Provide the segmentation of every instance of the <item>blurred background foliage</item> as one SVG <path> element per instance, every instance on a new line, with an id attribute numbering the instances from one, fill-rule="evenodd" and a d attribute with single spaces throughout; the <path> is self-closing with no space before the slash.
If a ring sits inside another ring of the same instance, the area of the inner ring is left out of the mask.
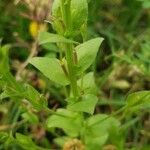
<path id="1" fill-rule="evenodd" d="M 90 69 L 95 69 L 95 78 L 99 91 L 98 95 L 100 100 L 96 110 L 96 112 L 102 112 L 111 113 L 119 107 L 124 105 L 126 95 L 133 92 L 143 90 L 150 90 L 150 1 L 148 0 L 88 0 L 89 4 L 89 8 L 88 29 L 87 38 L 90 39 L 93 37 L 102 36 L 105 40 L 100 51 L 99 51 L 95 65 L 96 66 Z M 14 76 L 17 75 L 19 68 L 23 68 L 20 72 L 21 79 L 33 85 L 37 89 L 45 94 L 49 101 L 49 107 L 54 107 L 56 108 L 64 105 L 63 100 L 65 93 L 59 86 L 55 85 L 49 81 L 44 82 L 46 79 L 40 74 L 35 71 L 31 70 L 31 66 L 22 65 L 26 61 L 32 50 L 36 47 L 36 51 L 33 55 L 52 57 L 57 56 L 58 49 L 53 45 L 46 45 L 40 48 L 36 42 L 36 34 L 37 30 L 46 30 L 53 32 L 51 25 L 47 22 L 54 18 L 50 17 L 51 6 L 50 1 L 47 1 L 49 5 L 47 9 L 45 9 L 45 4 L 40 4 L 40 9 L 32 10 L 28 3 L 24 0 L 19 2 L 12 0 L 0 0 L 0 38 L 2 44 L 11 44 L 10 59 L 11 70 Z M 127 141 L 133 142 L 136 145 L 140 140 L 142 146 L 145 141 L 145 132 L 150 132 L 149 130 L 150 121 L 147 113 L 142 115 L 142 119 L 136 123 L 135 128 L 133 127 L 129 130 L 133 133 L 126 133 Z M 12 115 L 16 110 L 18 106 L 12 107 L 12 102 L 5 102 L 0 107 L 0 123 L 4 121 L 6 123 L 11 122 Z M 31 126 L 30 130 L 37 141 L 46 134 L 43 128 L 39 124 L 36 126 Z M 49 145 L 47 139 L 44 140 L 45 145 Z M 8 113 L 8 108 L 13 113 L 11 114 Z M 43 114 L 39 114 L 41 120 Z M 148 150 L 147 144 L 145 150 Z M 38 5 L 34 4 L 38 9 Z"/>

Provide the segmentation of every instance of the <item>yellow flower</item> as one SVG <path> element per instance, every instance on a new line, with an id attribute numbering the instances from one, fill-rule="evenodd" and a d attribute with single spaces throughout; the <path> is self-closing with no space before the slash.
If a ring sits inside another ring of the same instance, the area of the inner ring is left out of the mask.
<path id="1" fill-rule="evenodd" d="M 35 38 L 37 37 L 39 32 L 42 31 L 46 31 L 47 30 L 47 26 L 46 25 L 41 23 L 41 24 L 35 21 L 32 21 L 29 26 L 29 31 L 32 37 Z"/>
<path id="2" fill-rule="evenodd" d="M 39 24 L 37 23 L 38 22 L 32 21 L 29 26 L 29 31 L 32 37 L 35 37 L 33 38 L 37 37 L 39 28 Z"/>

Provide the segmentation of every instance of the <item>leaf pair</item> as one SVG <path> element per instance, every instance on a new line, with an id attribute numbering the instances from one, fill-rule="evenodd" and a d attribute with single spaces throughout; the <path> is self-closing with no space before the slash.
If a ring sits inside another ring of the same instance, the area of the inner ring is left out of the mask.
<path id="1" fill-rule="evenodd" d="M 33 65 L 38 69 L 47 77 L 51 80 L 64 86 L 68 85 L 69 84 L 69 80 L 63 71 L 63 70 L 59 61 L 59 60 L 52 58 L 39 58 L 37 57 L 32 59 L 31 58 L 30 63 Z M 77 74 L 82 74 L 94 61 L 98 51 L 100 45 L 103 40 L 102 38 L 95 38 L 77 46 L 75 48 L 77 55 L 78 62 L 77 65 Z M 71 43 L 76 43 L 76 42 L 69 40 L 61 36 L 54 34 L 46 33 L 44 32 L 39 35 L 40 44 L 51 43 L 55 42 L 56 43 L 68 43 L 73 42 Z"/>
<path id="2" fill-rule="evenodd" d="M 84 141 L 87 150 L 95 149 L 96 150 L 100 148 L 106 141 L 109 135 L 109 131 L 113 128 L 114 129 L 118 128 L 120 126 L 120 122 L 116 120 L 116 119 L 112 117 L 108 117 L 108 115 L 99 114 L 91 117 L 83 121 L 83 118 L 82 118 L 80 113 L 76 113 L 72 111 L 69 111 L 65 109 L 59 109 L 56 111 L 56 115 L 53 115 L 49 117 L 46 124 L 49 129 L 52 128 L 60 128 L 70 137 L 74 138 L 82 135 L 83 137 L 84 135 Z M 64 138 L 64 142 L 69 138 L 66 138 L 68 137 Z M 59 140 L 58 138 L 57 141 Z"/>

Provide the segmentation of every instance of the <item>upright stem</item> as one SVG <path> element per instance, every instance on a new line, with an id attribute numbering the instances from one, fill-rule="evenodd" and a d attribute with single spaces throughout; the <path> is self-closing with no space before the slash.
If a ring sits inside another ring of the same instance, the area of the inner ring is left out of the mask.
<path id="1" fill-rule="evenodd" d="M 71 89 L 74 97 L 77 97 L 78 95 L 77 84 L 76 73 L 74 67 L 73 55 L 72 44 L 67 44 L 66 47 L 67 48 L 66 53 L 66 58 L 68 66 L 69 76 L 71 84 Z"/>
<path id="2" fill-rule="evenodd" d="M 71 89 L 74 97 L 77 97 L 78 95 L 77 82 L 76 78 L 76 74 L 74 65 L 73 56 L 73 44 L 67 43 L 66 45 L 65 43 L 66 49 L 66 57 L 68 68 L 69 76 L 71 84 Z M 62 17 L 66 28 L 66 32 L 70 31 L 71 27 L 71 0 L 62 0 L 62 6 L 61 4 L 62 9 L 61 7 L 62 11 Z"/>

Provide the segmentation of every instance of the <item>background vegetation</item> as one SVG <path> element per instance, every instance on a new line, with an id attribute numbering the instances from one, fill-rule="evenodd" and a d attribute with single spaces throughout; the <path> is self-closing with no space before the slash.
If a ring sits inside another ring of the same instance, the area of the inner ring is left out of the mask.
<path id="1" fill-rule="evenodd" d="M 135 109 L 133 106 L 124 113 L 117 112 L 126 105 L 127 96 L 132 93 L 140 91 L 150 91 L 150 0 L 88 0 L 89 9 L 88 16 L 88 22 L 86 38 L 91 39 L 99 36 L 105 38 L 98 53 L 95 63 L 88 71 L 94 70 L 95 74 L 95 80 L 98 90 L 98 103 L 95 110 L 95 114 L 105 113 L 110 115 L 115 114 L 115 117 L 123 123 L 123 130 L 121 135 L 115 135 L 116 131 L 111 131 L 110 137 L 98 148 L 104 150 L 121 150 L 118 145 L 123 145 L 123 150 L 129 149 L 132 150 L 150 150 L 149 142 L 150 132 L 150 118 L 148 109 L 150 105 L 150 95 L 147 99 L 141 109 L 131 115 L 123 116 Z M 66 91 L 56 84 L 49 80 L 29 64 L 29 59 L 34 56 L 39 56 L 51 58 L 58 57 L 58 48 L 54 44 L 39 46 L 37 39 L 38 31 L 47 31 L 55 33 L 51 23 L 54 19 L 51 15 L 52 0 L 46 0 L 41 4 L 38 0 L 28 1 L 24 0 L 20 1 L 6 0 L 0 0 L 0 32 L 1 48 L 6 49 L 10 46 L 9 55 L 9 65 L 10 71 L 13 76 L 5 79 L 5 81 L 9 80 L 9 84 L 17 90 L 21 92 L 27 90 L 26 88 L 22 89 L 18 83 L 25 84 L 29 89 L 31 84 L 47 100 L 49 108 L 55 111 L 58 108 L 65 107 L 66 103 L 64 100 L 66 96 Z M 62 130 L 47 129 L 44 123 L 50 113 L 46 110 L 41 110 L 37 103 L 36 111 L 24 100 L 20 102 L 19 100 L 21 96 L 8 95 L 2 91 L 6 88 L 5 82 L 1 81 L 3 71 L 8 68 L 7 63 L 8 59 L 5 53 L 0 55 L 0 128 L 0 150 L 42 149 L 60 149 L 59 145 L 64 145 L 63 137 L 64 133 Z M 77 35 L 76 41 L 82 42 L 82 37 Z M 32 89 L 29 94 L 36 92 Z M 58 140 L 53 140 L 57 137 L 61 138 Z M 1 65 L 2 61 L 5 67 Z M 64 149 L 71 150 L 73 149 Z"/>

